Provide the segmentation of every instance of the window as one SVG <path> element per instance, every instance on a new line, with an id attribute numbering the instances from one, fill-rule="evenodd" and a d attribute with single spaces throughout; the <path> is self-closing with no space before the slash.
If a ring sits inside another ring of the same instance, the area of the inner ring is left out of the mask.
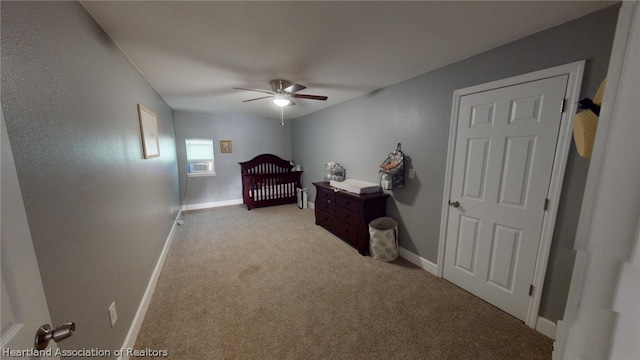
<path id="1" fill-rule="evenodd" d="M 216 175 L 214 167 L 213 139 L 193 138 L 189 139 L 185 139 L 188 168 L 188 176 L 211 176 Z"/>

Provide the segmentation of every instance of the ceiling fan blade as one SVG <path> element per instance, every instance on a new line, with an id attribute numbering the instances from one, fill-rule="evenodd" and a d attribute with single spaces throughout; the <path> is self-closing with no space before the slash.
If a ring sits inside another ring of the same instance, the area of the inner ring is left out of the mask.
<path id="1" fill-rule="evenodd" d="M 287 106 L 293 106 L 297 104 L 292 100 L 294 99 L 289 98 L 290 102 Z"/>
<path id="2" fill-rule="evenodd" d="M 307 87 L 299 84 L 292 84 L 289 86 L 282 90 L 287 93 L 294 93 L 298 91 L 302 90 L 306 88 Z"/>
<path id="3" fill-rule="evenodd" d="M 311 95 L 303 94 L 291 94 L 291 97 L 306 99 L 317 100 L 325 101 L 329 98 L 326 96 Z"/>
<path id="4" fill-rule="evenodd" d="M 275 93 L 265 90 L 257 89 L 243 88 L 235 87 L 232 89 L 243 90 L 252 91 L 264 93 L 272 95 L 275 95 Z"/>
<path id="5" fill-rule="evenodd" d="M 249 102 L 262 99 L 271 98 L 274 96 L 263 96 L 265 97 L 260 97 L 247 100 L 241 101 L 244 102 Z"/>

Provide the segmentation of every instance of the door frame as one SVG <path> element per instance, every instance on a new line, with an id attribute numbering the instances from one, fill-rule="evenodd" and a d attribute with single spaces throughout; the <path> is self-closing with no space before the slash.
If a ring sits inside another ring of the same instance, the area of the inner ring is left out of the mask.
<path id="1" fill-rule="evenodd" d="M 446 168 L 439 241 L 439 246 L 437 264 L 437 275 L 443 278 L 444 268 L 445 250 L 450 207 L 448 203 L 451 197 L 451 185 L 453 178 L 454 155 L 457 135 L 460 100 L 462 96 L 557 76 L 568 75 L 568 82 L 565 94 L 565 104 L 561 119 L 560 127 L 548 193 L 549 205 L 544 215 L 533 280 L 534 291 L 529 302 L 525 324 L 536 329 L 542 292 L 561 192 L 571 140 L 573 127 L 572 119 L 577 109 L 582 82 L 585 60 L 571 63 L 516 76 L 457 90 L 453 94 L 453 99 Z"/>
<path id="2" fill-rule="evenodd" d="M 51 324 L 51 318 L 30 231 L 14 160 L 13 151 L 9 139 L 1 102 L 0 104 L 0 139 L 2 154 L 0 202 L 4 201 L 1 207 L 0 225 L 1 268 L 3 287 L 2 301 L 8 302 L 9 309 L 14 316 L 6 325 L 8 329 L 6 334 L 0 338 L 0 346 L 7 349 L 18 350 L 32 348 L 37 329 L 43 324 Z M 47 350 L 55 354 L 57 349 L 56 342 L 50 342 Z M 58 355 L 45 359 L 59 359 Z"/>

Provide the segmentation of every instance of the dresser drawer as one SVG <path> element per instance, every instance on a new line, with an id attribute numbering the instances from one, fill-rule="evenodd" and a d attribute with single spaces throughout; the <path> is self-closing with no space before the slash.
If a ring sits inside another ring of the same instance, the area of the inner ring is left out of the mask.
<path id="1" fill-rule="evenodd" d="M 335 201 L 336 204 L 355 212 L 359 212 L 360 210 L 360 206 L 361 202 L 347 195 L 337 195 Z"/>
<path id="2" fill-rule="evenodd" d="M 334 216 L 335 214 L 335 205 L 333 201 L 321 198 L 316 200 L 316 205 L 317 209 L 327 213 L 330 215 Z"/>
<path id="3" fill-rule="evenodd" d="M 335 216 L 336 218 L 349 224 L 350 225 L 357 227 L 359 223 L 359 220 L 360 216 L 357 212 L 350 210 L 350 209 L 339 206 L 335 206 Z"/>
<path id="4" fill-rule="evenodd" d="M 341 221 L 333 217 L 326 214 L 319 213 L 317 220 L 318 224 L 322 226 L 350 244 L 354 246 L 358 245 L 358 237 L 357 228 Z"/>
<path id="5" fill-rule="evenodd" d="M 320 200 L 324 200 L 327 201 L 332 204 L 335 203 L 335 193 L 332 191 L 321 188 L 317 189 L 316 201 Z"/>

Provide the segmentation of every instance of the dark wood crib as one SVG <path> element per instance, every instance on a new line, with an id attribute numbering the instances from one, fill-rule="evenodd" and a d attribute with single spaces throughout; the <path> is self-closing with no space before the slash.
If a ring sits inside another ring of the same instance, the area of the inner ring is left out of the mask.
<path id="1" fill-rule="evenodd" d="M 241 169 L 243 201 L 249 211 L 254 208 L 286 204 L 297 203 L 297 188 L 301 188 L 301 177 L 302 171 L 293 171 L 291 162 L 272 154 L 263 154 L 257 156 L 250 160 L 245 162 L 240 162 Z"/>

